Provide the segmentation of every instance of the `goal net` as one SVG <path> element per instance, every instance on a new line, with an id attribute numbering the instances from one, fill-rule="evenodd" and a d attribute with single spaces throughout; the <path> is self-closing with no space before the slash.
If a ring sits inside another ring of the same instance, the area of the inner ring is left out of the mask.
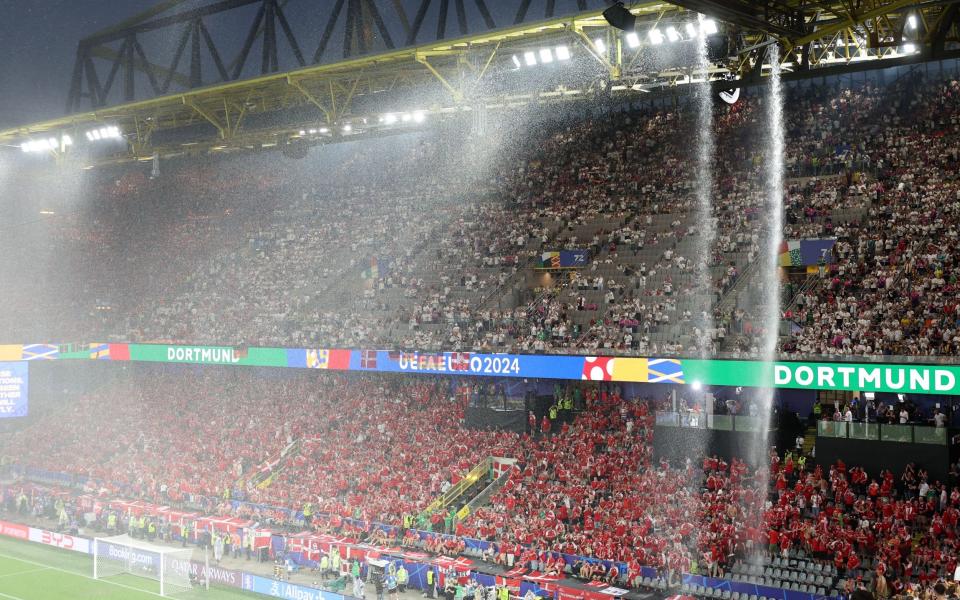
<path id="1" fill-rule="evenodd" d="M 206 568 L 196 569 L 191 566 L 193 548 L 173 548 L 154 544 L 125 535 L 95 539 L 93 545 L 93 579 L 101 579 L 126 574 L 159 581 L 160 595 L 167 596 L 190 590 L 193 585 L 205 585 L 205 578 L 200 574 L 208 572 Z M 191 581 L 191 571 L 199 575 Z"/>

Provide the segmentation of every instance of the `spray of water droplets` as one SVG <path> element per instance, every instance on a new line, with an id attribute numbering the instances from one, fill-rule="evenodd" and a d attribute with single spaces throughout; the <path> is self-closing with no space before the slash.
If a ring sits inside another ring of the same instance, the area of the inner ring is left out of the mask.
<path id="1" fill-rule="evenodd" d="M 783 92 L 781 81 L 779 47 L 775 44 L 770 44 L 767 56 L 771 67 L 766 105 L 765 176 L 765 203 L 761 225 L 766 244 L 762 256 L 763 300 L 761 308 L 761 319 L 763 330 L 761 344 L 761 357 L 771 371 L 769 379 L 772 383 L 772 366 L 776 356 L 780 317 L 780 306 L 778 268 L 778 255 L 782 239 L 783 220 L 784 140 Z M 769 424 L 772 410 L 773 388 L 765 388 L 759 395 L 758 414 L 760 418 L 760 429 L 756 438 L 753 457 L 759 465 L 766 465 L 769 443 Z M 757 483 L 765 490 L 769 482 L 765 480 Z M 768 469 L 763 468 L 759 470 L 767 479 Z"/>
<path id="2" fill-rule="evenodd" d="M 708 70 L 710 65 L 706 36 L 700 35 L 697 42 L 697 58 L 696 71 L 703 72 L 704 82 L 698 85 L 697 94 L 697 165 L 696 188 L 697 258 L 696 258 L 698 297 L 696 317 L 700 334 L 697 341 L 701 356 L 706 357 L 711 351 L 714 324 L 712 311 L 713 287 L 712 271 L 716 233 L 716 225 L 712 212 L 713 174 L 713 162 L 715 151 L 715 142 L 712 117 L 713 111 L 711 89 Z"/>

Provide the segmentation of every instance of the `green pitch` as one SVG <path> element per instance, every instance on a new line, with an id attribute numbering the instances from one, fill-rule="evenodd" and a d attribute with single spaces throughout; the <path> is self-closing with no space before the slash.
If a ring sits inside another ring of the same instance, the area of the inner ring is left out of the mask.
<path id="1" fill-rule="evenodd" d="M 159 582 L 130 575 L 119 575 L 100 580 L 92 580 L 92 557 L 32 543 L 0 538 L 0 600 L 154 600 L 159 597 Z M 234 600 L 251 600 L 262 596 L 225 588 L 212 587 L 208 590 L 182 591 L 174 596 L 179 599 Z"/>

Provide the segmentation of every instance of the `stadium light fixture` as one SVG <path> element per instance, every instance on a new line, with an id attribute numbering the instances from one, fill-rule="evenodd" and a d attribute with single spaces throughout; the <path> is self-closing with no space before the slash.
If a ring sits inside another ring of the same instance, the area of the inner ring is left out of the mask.
<path id="1" fill-rule="evenodd" d="M 912 54 L 916 52 L 916 48 L 915 44 L 911 43 L 908 43 L 904 44 L 903 49 L 904 53 L 908 54 Z"/>
<path id="2" fill-rule="evenodd" d="M 717 25 L 715 21 L 711 19 L 704 19 L 701 24 L 701 33 L 704 35 L 712 35 L 718 33 L 718 29 Z"/>
<path id="3" fill-rule="evenodd" d="M 675 42 L 679 40 L 681 36 L 677 30 L 674 26 L 669 26 L 666 30 L 667 39 L 671 42 Z"/>
<path id="4" fill-rule="evenodd" d="M 123 136 L 117 126 L 108 126 L 90 130 L 86 132 L 87 141 L 95 141 L 109 139 L 119 139 Z"/>
<path id="5" fill-rule="evenodd" d="M 348 133 L 352 131 L 352 125 L 350 124 L 345 124 L 342 129 L 344 133 Z"/>
<path id="6" fill-rule="evenodd" d="M 520 69 L 522 65 L 521 64 L 519 57 L 517 55 L 513 55 L 512 57 L 512 61 L 514 64 L 516 69 Z"/>
<path id="7" fill-rule="evenodd" d="M 319 133 L 324 134 L 325 134 L 329 133 L 329 129 L 325 127 L 319 129 Z"/>
<path id="8" fill-rule="evenodd" d="M 697 28 L 693 23 L 689 22 L 685 26 L 686 34 L 692 39 L 697 37 Z"/>
<path id="9" fill-rule="evenodd" d="M 397 122 L 397 117 L 396 115 L 392 113 L 387 113 L 384 118 L 384 122 L 389 125 Z"/>
<path id="10" fill-rule="evenodd" d="M 413 121 L 416 123 L 420 123 L 424 122 L 426 117 L 426 113 L 421 110 L 417 110 L 419 111 L 414 111 L 413 116 Z"/>
<path id="11" fill-rule="evenodd" d="M 556 47 L 555 52 L 557 60 L 562 61 L 566 61 L 571 59 L 571 54 L 569 48 L 565 45 L 561 45 Z"/>
<path id="12" fill-rule="evenodd" d="M 301 137 L 306 135 L 306 131 L 304 130 L 300 130 L 299 132 L 299 136 L 301 136 Z"/>
<path id="13" fill-rule="evenodd" d="M 67 146 L 72 145 L 72 140 L 67 134 L 60 138 L 52 137 L 44 139 L 29 140 L 20 144 L 21 151 L 25 153 L 41 153 L 55 151 L 59 150 Z"/>
<path id="14" fill-rule="evenodd" d="M 544 64 L 552 63 L 554 59 L 552 51 L 548 48 L 543 48 L 539 50 L 540 62 Z"/>
<path id="15" fill-rule="evenodd" d="M 917 27 L 917 19 L 915 14 L 910 14 L 907 19 L 907 23 L 909 28 L 912 29 L 916 29 Z"/>
<path id="16" fill-rule="evenodd" d="M 526 66 L 531 67 L 537 65 L 536 54 L 532 51 L 528 51 L 524 53 L 524 61 Z"/>
<path id="17" fill-rule="evenodd" d="M 638 34 L 635 32 L 628 32 L 625 37 L 627 44 L 629 48 L 637 48 L 640 44 L 640 40 Z"/>
<path id="18" fill-rule="evenodd" d="M 657 29 L 658 28 L 654 28 L 649 31 L 648 35 L 652 44 L 655 45 L 659 45 L 663 43 L 665 39 L 664 34 Z"/>
<path id="19" fill-rule="evenodd" d="M 702 382 L 698 381 L 700 380 L 696 380 L 692 382 L 692 389 L 696 391 L 700 391 L 703 387 Z"/>
<path id="20" fill-rule="evenodd" d="M 598 53 L 602 54 L 606 52 L 606 44 L 602 38 L 596 38 L 593 42 L 594 47 Z"/>
<path id="21" fill-rule="evenodd" d="M 309 129 L 309 133 L 312 135 L 315 135 L 317 133 L 317 129 Z"/>

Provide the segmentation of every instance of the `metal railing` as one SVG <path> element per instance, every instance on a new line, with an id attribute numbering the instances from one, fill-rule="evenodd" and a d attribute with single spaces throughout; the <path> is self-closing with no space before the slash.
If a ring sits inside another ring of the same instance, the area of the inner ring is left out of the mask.
<path id="1" fill-rule="evenodd" d="M 687 412 L 657 411 L 656 416 L 656 425 L 661 426 L 698 429 L 707 429 L 721 431 L 756 432 L 761 431 L 766 417 L 756 417 L 748 415 L 722 415 Z M 770 430 L 776 429 L 776 425 L 771 425 Z"/>
<path id="2" fill-rule="evenodd" d="M 836 421 L 823 420 L 818 422 L 817 429 L 817 437 L 908 443 L 916 443 L 936 445 L 946 445 L 948 440 L 948 431 L 946 427 L 940 427 L 904 424 L 888 424 Z"/>
<path id="3" fill-rule="evenodd" d="M 438 497 L 424 510 L 424 513 L 431 514 L 439 510 L 444 509 L 452 504 L 466 492 L 479 480 L 492 470 L 492 457 L 487 457 L 479 463 L 459 481 Z"/>

